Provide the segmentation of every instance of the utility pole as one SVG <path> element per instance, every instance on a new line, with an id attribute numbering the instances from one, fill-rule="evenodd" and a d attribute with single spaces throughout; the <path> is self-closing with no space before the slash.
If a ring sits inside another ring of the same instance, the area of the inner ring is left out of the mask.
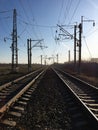
<path id="1" fill-rule="evenodd" d="M 81 71 L 81 50 L 82 40 L 83 26 L 83 22 L 93 22 L 93 26 L 95 26 L 95 21 L 94 20 L 90 20 L 86 19 L 87 20 L 83 19 L 83 16 L 81 16 L 81 22 L 78 27 L 79 27 L 79 46 L 78 44 L 79 48 L 79 69 L 78 67 L 79 71 L 78 69 L 79 74 Z"/>
<path id="2" fill-rule="evenodd" d="M 53 54 L 51 58 L 50 56 L 50 59 L 53 59 L 53 65 L 55 62 L 55 58 Z"/>
<path id="3" fill-rule="evenodd" d="M 57 65 L 58 63 L 58 53 L 57 55 Z"/>
<path id="4" fill-rule="evenodd" d="M 28 71 L 29 73 L 32 69 L 30 68 L 32 68 L 31 63 L 32 56 L 31 47 L 31 40 L 27 39 L 27 45 L 28 57 Z"/>
<path id="5" fill-rule="evenodd" d="M 41 49 L 46 48 L 48 47 L 42 45 L 41 43 L 43 40 L 44 39 L 38 40 L 33 40 L 30 38 L 31 39 L 27 39 L 27 46 L 28 50 L 27 48 L 28 54 L 28 71 L 29 73 L 32 69 L 32 65 L 31 67 L 32 63 L 32 48 L 36 47 L 40 47 Z M 31 43 L 32 45 L 32 41 L 37 43 L 32 46 Z"/>
<path id="6" fill-rule="evenodd" d="M 29 71 L 30 65 L 30 61 L 29 48 L 29 39 L 27 39 L 27 47 L 28 59 L 28 73 Z"/>
<path id="7" fill-rule="evenodd" d="M 74 69 L 76 66 L 76 31 L 77 25 L 74 25 Z"/>
<path id="8" fill-rule="evenodd" d="M 82 32 L 83 34 L 83 22 L 93 22 L 93 26 L 95 26 L 95 21 L 93 20 L 88 19 L 84 19 L 84 16 L 81 16 L 81 20 Z"/>
<path id="9" fill-rule="evenodd" d="M 32 58 L 31 45 L 31 39 L 27 39 L 28 52 L 28 71 L 29 73 L 32 69 L 32 65 L 31 67 L 32 62 L 31 64 Z"/>
<path id="10" fill-rule="evenodd" d="M 31 42 L 32 40 L 30 38 L 30 72 L 32 69 L 32 54 L 31 49 L 32 51 Z"/>
<path id="11" fill-rule="evenodd" d="M 82 24 L 80 22 L 79 27 L 79 66 L 78 71 L 80 74 L 81 70 L 81 45 L 82 41 L 81 43 L 82 30 Z"/>
<path id="12" fill-rule="evenodd" d="M 65 37 L 65 39 L 73 39 L 75 37 L 66 30 L 62 26 L 59 25 L 57 25 L 60 28 L 60 31 L 62 31 L 62 33 L 58 35 L 61 36 Z M 70 63 L 70 51 L 68 51 L 68 59 Z M 75 51 L 76 49 L 74 50 Z M 76 58 L 75 61 L 76 61 Z M 75 56 L 75 57 L 77 57 Z M 76 44 L 75 44 L 76 45 Z M 76 48 L 76 47 L 75 48 Z"/>
<path id="13" fill-rule="evenodd" d="M 70 49 L 68 52 L 68 60 L 70 64 Z"/>
<path id="14" fill-rule="evenodd" d="M 13 26 L 12 39 L 12 47 L 11 45 L 12 51 L 12 72 L 16 72 L 16 70 L 18 66 L 18 54 L 17 41 L 17 16 L 16 9 L 14 9 L 13 14 Z"/>
<path id="15" fill-rule="evenodd" d="M 41 68 L 42 66 L 42 54 L 41 56 Z"/>
<path id="16" fill-rule="evenodd" d="M 46 60 L 45 58 L 44 63 L 46 66 Z"/>

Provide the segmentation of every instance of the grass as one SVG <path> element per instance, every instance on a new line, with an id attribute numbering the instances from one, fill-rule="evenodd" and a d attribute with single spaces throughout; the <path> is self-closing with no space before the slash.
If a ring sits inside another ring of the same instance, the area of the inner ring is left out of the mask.
<path id="1" fill-rule="evenodd" d="M 70 73 L 84 80 L 89 83 L 98 87 L 98 63 L 90 62 L 82 62 L 81 65 L 81 70 L 79 75 L 78 70 L 78 62 L 75 68 L 73 61 L 72 63 L 71 61 L 70 63 L 61 64 L 57 65 L 56 66 L 64 70 L 65 71 Z"/>
<path id="2" fill-rule="evenodd" d="M 11 70 L 11 64 L 0 64 L 0 85 L 5 84 L 3 83 L 9 82 L 27 73 L 28 73 L 28 65 L 26 64 L 20 64 L 18 65 L 19 69 L 17 73 L 12 73 Z M 40 64 L 33 64 L 32 67 L 32 71 L 39 69 L 41 66 Z"/>

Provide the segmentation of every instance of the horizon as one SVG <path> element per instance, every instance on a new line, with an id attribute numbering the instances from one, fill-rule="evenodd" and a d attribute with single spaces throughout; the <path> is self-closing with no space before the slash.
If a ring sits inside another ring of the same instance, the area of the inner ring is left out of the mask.
<path id="1" fill-rule="evenodd" d="M 43 58 L 48 57 L 56 57 L 57 53 L 59 56 L 59 63 L 63 63 L 68 61 L 68 52 L 70 49 L 71 55 L 71 61 L 73 60 L 74 50 L 74 41 L 69 39 L 66 39 L 58 42 L 56 40 L 55 42 L 56 30 L 60 33 L 60 31 L 56 24 L 63 25 L 67 25 L 68 26 L 63 29 L 65 29 L 73 35 L 74 31 L 73 27 L 67 27 L 70 25 L 72 25 L 76 23 L 76 21 L 78 25 L 81 21 L 81 16 L 83 16 L 84 20 L 84 21 L 89 20 L 94 20 L 95 22 L 95 27 L 93 27 L 93 23 L 91 22 L 83 22 L 82 46 L 82 59 L 85 60 L 98 57 L 98 36 L 97 38 L 98 30 L 98 20 L 97 16 L 98 8 L 98 2 L 97 0 L 91 1 L 93 0 L 82 0 L 84 1 L 78 0 L 72 0 L 68 1 L 60 0 L 62 1 L 56 0 L 49 0 L 51 1 L 45 0 L 40 1 L 38 0 L 28 0 L 30 1 L 24 0 L 19 0 L 15 1 L 11 0 L 8 3 L 7 0 L 1 0 L 0 9 L 0 23 L 1 27 L 0 32 L 0 63 L 11 63 L 12 56 L 11 47 L 12 39 L 11 35 L 13 28 L 13 9 L 15 8 L 17 12 L 17 21 L 18 43 L 18 63 L 28 64 L 27 63 L 27 39 L 30 38 L 34 40 L 40 39 L 44 39 L 43 43 L 43 46 L 49 47 L 45 49 L 35 48 L 32 49 L 32 63 L 40 63 L 40 56 L 43 55 Z M 47 60 L 48 64 L 52 64 L 54 62 L 51 60 Z M 77 61 L 78 59 L 78 48 L 77 50 Z M 32 46 L 36 43 L 34 42 L 33 41 Z"/>

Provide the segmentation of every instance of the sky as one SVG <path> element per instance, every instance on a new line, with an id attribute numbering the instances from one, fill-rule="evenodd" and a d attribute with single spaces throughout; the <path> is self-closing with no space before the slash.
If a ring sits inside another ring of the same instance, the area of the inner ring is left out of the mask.
<path id="1" fill-rule="evenodd" d="M 73 35 L 74 33 L 74 25 L 77 24 L 77 27 L 81 22 L 81 16 L 83 16 L 83 23 L 82 44 L 82 59 L 84 60 L 88 60 L 91 58 L 97 58 L 98 56 L 98 15 L 98 0 L 0 0 L 0 63 L 11 63 L 12 56 L 11 47 L 10 49 L 12 42 L 12 36 L 11 36 L 13 28 L 13 9 L 16 9 L 17 13 L 17 20 L 18 50 L 18 63 L 27 63 L 28 59 L 27 58 L 27 39 L 38 40 L 44 39 L 42 43 L 43 46 L 47 46 L 47 48 L 42 49 L 38 47 L 36 47 L 32 48 L 32 63 L 40 63 L 41 59 L 41 54 L 43 57 L 43 65 L 45 57 L 49 58 L 50 57 L 54 57 L 56 63 L 56 56 L 58 53 L 59 57 L 59 63 L 63 63 L 67 61 L 68 61 L 68 52 L 70 49 L 71 60 L 75 59 L 74 58 L 74 40 L 69 38 L 68 40 L 64 37 L 63 37 L 58 41 L 54 39 L 58 38 L 59 34 L 63 34 L 60 30 L 60 28 L 56 25 L 63 25 L 63 28 Z M 47 64 L 49 64 L 53 63 L 53 59 L 47 59 Z M 95 27 L 93 27 L 93 23 L 92 20 L 95 21 Z M 32 46 L 36 44 L 37 43 L 32 41 Z M 78 46 L 77 48 L 77 60 L 78 58 Z M 79 32 L 78 27 L 77 30 L 77 39 L 78 37 L 78 30 Z M 5 41 L 3 40 L 6 39 Z"/>

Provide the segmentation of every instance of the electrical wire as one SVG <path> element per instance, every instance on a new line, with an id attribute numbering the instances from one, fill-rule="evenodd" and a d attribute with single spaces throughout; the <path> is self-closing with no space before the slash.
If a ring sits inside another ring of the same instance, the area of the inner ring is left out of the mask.
<path id="1" fill-rule="evenodd" d="M 97 31 L 98 31 L 98 27 L 97 29 L 91 32 L 87 33 L 85 34 L 87 34 L 86 37 L 88 37 L 92 35 Z"/>
<path id="2" fill-rule="evenodd" d="M 28 1 L 28 9 L 29 9 L 31 14 L 33 18 L 33 23 L 34 21 L 36 25 L 38 25 L 37 21 L 34 16 L 33 11 L 31 5 L 33 5 L 29 2 L 31 1 Z M 38 27 L 39 26 L 36 26 L 38 31 L 36 32 L 39 32 L 41 38 L 42 36 L 43 38 L 41 31 Z"/>
<path id="3" fill-rule="evenodd" d="M 69 0 L 67 0 L 65 4 L 65 7 L 64 16 L 66 20 L 67 10 L 68 12 L 68 6 Z"/>
<path id="4" fill-rule="evenodd" d="M 66 21 L 66 20 L 69 15 L 70 10 L 73 2 L 73 0 L 69 0 L 71 1 L 68 0 L 68 5 L 66 5 L 65 12 L 64 13 L 64 17 L 63 23 L 66 23 L 64 21 Z"/>
<path id="5" fill-rule="evenodd" d="M 89 48 L 85 38 L 85 35 L 83 38 L 88 51 L 90 56 L 91 59 L 92 57 L 92 55 Z"/>
<path id="6" fill-rule="evenodd" d="M 30 23 L 30 19 L 24 7 L 24 5 L 22 1 L 23 0 L 18 0 L 18 1 L 20 4 L 22 8 L 26 18 L 26 20 L 27 18 Z M 33 31 L 36 38 L 38 38 L 38 36 L 34 28 L 33 27 Z"/>
<path id="7" fill-rule="evenodd" d="M 19 17 L 18 18 L 19 20 L 26 25 L 33 26 L 41 27 L 42 28 L 56 28 L 58 26 L 52 25 L 48 26 L 50 25 L 45 25 L 33 24 L 26 21 L 25 21 Z"/>
<path id="8" fill-rule="evenodd" d="M 70 24 L 73 18 L 74 17 L 77 10 L 81 1 L 82 0 L 79 0 L 77 3 L 76 8 L 75 8 L 70 20 L 69 21 L 68 25 L 69 24 Z"/>
<path id="9" fill-rule="evenodd" d="M 20 32 L 19 36 L 23 35 L 26 30 L 26 26 L 23 30 L 23 31 Z"/>
<path id="10" fill-rule="evenodd" d="M 53 28 L 50 28 L 52 37 L 56 43 L 56 41 L 53 33 Z M 55 55 L 55 51 L 57 51 L 57 44 L 55 44 L 55 46 L 53 50 L 53 53 L 51 53 Z"/>
<path id="11" fill-rule="evenodd" d="M 64 2 L 64 0 L 62 0 L 61 5 L 60 11 L 58 17 L 58 23 L 60 23 L 60 20 L 63 8 Z"/>
<path id="12" fill-rule="evenodd" d="M 12 12 L 12 10 L 7 10 L 3 11 L 0 11 L 0 13 L 5 13 Z"/>
<path id="13" fill-rule="evenodd" d="M 38 27 L 38 26 L 32 26 L 32 27 L 37 39 L 39 39 L 39 36 L 41 39 L 42 35 L 42 34 L 39 28 Z M 28 1 L 28 9 L 29 9 L 33 19 L 32 18 L 33 23 L 35 23 L 37 25 L 37 21 L 35 20 L 33 12 L 31 6 L 30 2 L 29 4 L 30 1 Z"/>
<path id="14" fill-rule="evenodd" d="M 2 30 L 6 33 L 4 34 L 8 34 L 8 31 L 10 34 L 11 29 L 8 23 L 11 23 L 9 21 L 5 21 L 13 18 L 11 17 L 13 16 L 5 16 L 10 14 L 7 13 L 14 11 L 12 10 L 6 10 L 4 11 L 0 11 L 1 15 L 2 14 L 0 18 L 1 26 Z M 4 37 L 6 36 L 1 36 Z M 3 18 L 2 16 L 3 14 Z"/>

